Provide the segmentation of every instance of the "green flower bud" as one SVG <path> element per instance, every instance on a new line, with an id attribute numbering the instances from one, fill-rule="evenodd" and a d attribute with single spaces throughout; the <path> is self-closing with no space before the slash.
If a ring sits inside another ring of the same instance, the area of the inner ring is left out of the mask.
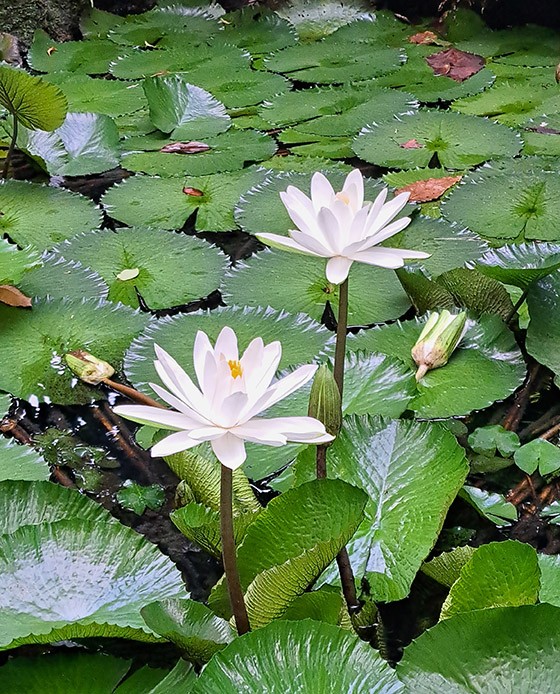
<path id="1" fill-rule="evenodd" d="M 83 382 L 93 385 L 97 385 L 106 378 L 110 378 L 114 374 L 115 370 L 109 363 L 99 359 L 87 352 L 82 350 L 76 350 L 65 355 L 64 360 L 73 373 Z"/>
<path id="2" fill-rule="evenodd" d="M 455 315 L 444 309 L 441 313 L 434 312 L 431 314 L 411 352 L 413 358 L 418 367 L 415 380 L 419 381 L 428 371 L 445 365 L 462 338 L 466 329 L 466 311 Z"/>
<path id="3" fill-rule="evenodd" d="M 342 410 L 340 393 L 332 373 L 329 367 L 325 365 L 321 365 L 317 370 L 311 388 L 308 411 L 308 415 L 315 418 L 324 424 L 326 431 L 333 436 L 337 436 L 341 428 L 342 422 Z"/>

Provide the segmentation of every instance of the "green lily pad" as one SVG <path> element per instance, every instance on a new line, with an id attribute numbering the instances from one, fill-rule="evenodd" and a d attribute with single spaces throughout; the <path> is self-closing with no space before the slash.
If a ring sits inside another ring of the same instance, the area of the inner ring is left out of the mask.
<path id="1" fill-rule="evenodd" d="M 522 605 L 533 605 L 537 602 L 540 586 L 540 572 L 535 549 L 526 544 L 510 540 L 503 542 L 493 542 L 479 547 L 461 569 L 459 577 L 453 585 L 443 605 L 440 618 L 442 620 L 464 612 L 500 607 L 516 607 Z"/>
<path id="2" fill-rule="evenodd" d="M 50 468 L 46 462 L 35 450 L 28 446 L 21 445 L 12 440 L 0 438 L 0 482 L 6 480 L 47 480 L 50 475 Z"/>
<path id="3" fill-rule="evenodd" d="M 502 82 L 479 94 L 456 100 L 451 106 L 452 109 L 465 114 L 490 117 L 494 120 L 509 126 L 517 126 L 521 125 L 530 118 L 538 116 L 543 113 L 556 113 L 560 107 L 560 95 L 558 95 L 556 85 L 552 82 L 547 85 L 527 82 Z"/>
<path id="4" fill-rule="evenodd" d="M 40 129 L 44 131 L 52 131 L 61 125 L 66 115 L 68 105 L 66 99 L 60 89 L 38 77 L 29 75 L 25 71 L 4 65 L 0 65 L 0 107 L 4 107 L 9 113 L 16 116 L 20 124 L 31 129 Z"/>
<path id="5" fill-rule="evenodd" d="M 357 486 L 368 494 L 369 500 L 365 509 L 365 518 L 347 546 L 354 574 L 368 596 L 377 601 L 389 602 L 406 598 L 418 570 L 434 545 L 448 510 L 467 475 L 468 467 L 464 452 L 452 434 L 439 424 L 367 417 L 346 417 L 341 434 L 328 450 L 328 474 Z M 296 483 L 314 472 L 308 457 L 298 461 L 296 468 Z M 331 567 L 323 580 L 338 581 L 337 567 Z"/>
<path id="6" fill-rule="evenodd" d="M 322 84 L 334 84 L 371 79 L 396 69 L 403 60 L 402 52 L 396 48 L 375 45 L 363 44 L 358 51 L 348 51 L 348 42 L 335 33 L 320 42 L 296 45 L 277 52 L 264 59 L 265 69 L 283 74 L 293 80 L 304 82 Z"/>
<path id="7" fill-rule="evenodd" d="M 261 628 L 285 612 L 292 602 L 308 588 L 331 562 L 353 534 L 361 521 L 367 497 L 363 491 L 340 480 L 315 479 L 288 491 L 270 501 L 250 526 L 237 552 L 239 573 L 250 623 L 254 629 Z M 209 606 L 222 616 L 230 616 L 230 606 L 224 583 L 215 585 L 209 601 Z M 296 528 L 306 527 L 308 532 L 300 533 Z"/>
<path id="8" fill-rule="evenodd" d="M 174 178 L 159 178 L 144 176 L 135 176 L 112 188 L 103 196 L 102 202 L 109 216 L 131 226 L 152 226 L 167 229 L 180 229 L 194 212 L 197 212 L 195 227 L 197 231 L 228 231 L 237 227 L 233 214 L 233 208 L 243 193 L 264 180 L 266 172 L 250 168 L 239 172 L 224 174 L 216 174 L 204 177 Z"/>
<path id="9" fill-rule="evenodd" d="M 108 72 L 110 63 L 117 58 L 122 49 L 113 42 L 105 39 L 93 39 L 85 41 L 68 41 L 61 43 L 56 43 L 44 30 L 37 30 L 34 35 L 34 39 L 29 51 L 28 58 L 31 67 L 38 72 L 68 72 L 93 75 L 94 74 L 104 74 Z"/>
<path id="10" fill-rule="evenodd" d="M 511 525 L 511 522 L 517 520 L 517 509 L 512 503 L 506 502 L 505 498 L 500 494 L 491 492 L 471 486 L 465 485 L 461 491 L 460 496 L 476 509 L 481 515 L 487 518 L 497 526 L 506 526 Z"/>
<path id="11" fill-rule="evenodd" d="M 117 127 L 110 117 L 102 114 L 88 113 L 69 113 L 61 127 L 47 136 L 40 131 L 23 131 L 18 139 L 18 146 L 34 158 L 39 160 L 42 166 L 51 174 L 65 176 L 80 176 L 103 172 L 118 166 L 120 158 L 119 147 L 119 135 Z"/>
<path id="12" fill-rule="evenodd" d="M 507 245 L 497 249 L 492 249 L 480 257 L 476 263 L 476 267 L 480 272 L 505 284 L 513 285 L 525 290 L 533 283 L 560 268 L 560 245 L 556 245 L 544 243 L 527 243 L 523 244 Z"/>
<path id="13" fill-rule="evenodd" d="M 60 652 L 49 655 L 11 659 L 0 671 L 0 686 L 5 694 L 17 694 L 24 691 L 30 694 L 41 691 L 47 691 L 51 694 L 68 694 L 81 691 L 90 694 L 112 694 L 121 689 L 117 686 L 129 669 L 130 661 L 115 658 L 106 654 L 72 653 Z M 161 670 L 158 676 L 161 680 Z"/>
<path id="14" fill-rule="evenodd" d="M 32 268 L 40 262 L 38 255 L 29 250 L 20 250 L 16 245 L 11 243 L 6 239 L 0 239 L 0 284 L 17 284 L 22 278 L 28 270 Z"/>
<path id="15" fill-rule="evenodd" d="M 421 571 L 439 583 L 449 588 L 458 580 L 461 570 L 475 552 L 475 548 L 468 545 L 463 545 L 441 554 L 426 562 L 422 566 Z"/>
<path id="16" fill-rule="evenodd" d="M 560 239 L 560 183 L 557 172 L 546 166 L 540 167 L 536 157 L 525 160 L 510 161 L 500 167 L 483 169 L 465 178 L 442 204 L 442 211 L 445 217 L 464 224 L 477 233 L 486 238 L 518 241 L 525 240 L 555 241 Z M 473 195 L 478 203 L 473 206 Z"/>
<path id="17" fill-rule="evenodd" d="M 527 155 L 554 156 L 555 157 L 560 156 L 560 118 L 555 113 L 551 116 L 543 114 L 525 121 L 522 131 L 522 135 L 524 143 L 523 153 Z"/>
<path id="18" fill-rule="evenodd" d="M 221 37 L 227 42 L 237 46 L 249 52 L 253 57 L 279 50 L 295 44 L 297 40 L 296 34 L 291 23 L 274 12 L 264 7 L 251 7 L 247 6 L 234 12 L 228 12 L 227 21 L 223 24 Z"/>
<path id="19" fill-rule="evenodd" d="M 354 150 L 357 155 L 369 162 L 393 168 L 411 168 L 428 166 L 435 159 L 444 168 L 461 170 L 480 164 L 490 159 L 515 156 L 520 151 L 522 144 L 519 134 L 500 124 L 474 117 L 451 112 L 421 110 L 415 114 L 405 115 L 383 123 L 371 125 L 363 129 L 354 142 Z"/>
<path id="20" fill-rule="evenodd" d="M 208 92 L 192 84 L 180 75 L 175 75 L 151 77 L 144 80 L 143 87 L 148 103 L 150 114 L 150 119 L 155 126 L 164 133 L 169 133 L 172 138 L 178 140 L 185 140 L 208 137 L 223 132 L 228 129 L 231 123 L 224 106 Z"/>
<path id="21" fill-rule="evenodd" d="M 530 321 L 527 331 L 526 347 L 528 352 L 540 363 L 550 368 L 556 375 L 560 377 L 560 347 L 559 336 L 560 328 L 558 316 L 560 315 L 560 270 L 556 270 L 532 285 L 529 290 L 527 300 L 529 311 Z"/>
<path id="22" fill-rule="evenodd" d="M 558 665 L 555 651 L 560 641 L 559 621 L 560 609 L 544 604 L 479 610 L 459 615 L 440 623 L 415 640 L 405 651 L 403 659 L 397 667 L 397 674 L 408 690 L 418 694 L 432 694 L 436 691 L 457 694 L 476 692 L 488 694 L 501 690 L 505 692 L 553 691 L 558 680 Z"/>
<path id="23" fill-rule="evenodd" d="M 44 79 L 60 88 L 68 101 L 68 110 L 72 112 L 85 112 L 103 114 L 111 117 L 115 117 L 136 112 L 146 107 L 146 100 L 140 84 L 136 82 L 130 82 L 101 79 L 94 79 L 84 74 L 64 73 L 57 72 L 46 75 Z"/>
<path id="24" fill-rule="evenodd" d="M 353 155 L 351 146 L 352 142 L 352 138 L 348 136 L 338 137 L 325 137 L 299 132 L 294 128 L 282 131 L 280 138 L 283 144 L 289 145 L 291 153 L 299 156 L 310 157 L 321 157 L 333 159 L 351 159 Z"/>
<path id="25" fill-rule="evenodd" d="M 87 8 L 80 20 L 80 29 L 82 36 L 89 39 L 94 38 L 106 38 L 110 31 L 127 20 L 123 17 L 119 16 L 107 11 L 100 10 L 96 8 Z"/>
<path id="26" fill-rule="evenodd" d="M 309 692 L 329 691 L 350 692 L 354 694 L 398 694 L 404 691 L 391 668 L 373 649 L 350 632 L 335 626 L 307 620 L 297 622 L 279 621 L 242 637 L 215 656 L 206 667 L 194 687 L 193 694 L 209 694 L 233 691 L 232 685 L 239 691 L 255 694 L 265 691 L 269 694 L 285 694 L 287 683 L 292 691 Z"/>
<path id="27" fill-rule="evenodd" d="M 468 437 L 468 445 L 477 453 L 490 457 L 500 455 L 505 458 L 510 458 L 519 449 L 520 445 L 519 437 L 515 432 L 507 430 L 503 427 L 499 425 L 489 425 L 476 428 Z"/>
<path id="28" fill-rule="evenodd" d="M 234 640 L 236 633 L 227 621 L 216 616 L 211 610 L 201 603 L 185 599 L 176 599 L 151 603 L 142 608 L 141 614 L 147 625 L 157 633 L 177 645 L 188 660 L 198 663 L 205 663 L 216 653 L 221 650 Z"/>
<path id="29" fill-rule="evenodd" d="M 4 365 L 0 371 L 0 388 L 26 400 L 34 394 L 41 400 L 47 398 L 52 402 L 63 404 L 90 402 L 103 396 L 100 391 L 75 380 L 62 361 L 67 352 L 78 349 L 84 349 L 106 360 L 118 369 L 122 361 L 124 351 L 136 335 L 146 326 L 148 319 L 143 315 L 123 306 L 96 300 L 79 301 L 42 299 L 35 302 L 33 310 L 29 312 L 6 306 L 0 305 L 0 320 L 3 326 L 3 339 L 0 343 L 0 362 Z"/>
<path id="30" fill-rule="evenodd" d="M 229 325 L 238 335 L 240 352 L 244 350 L 252 339 L 258 336 L 267 344 L 274 340 L 281 339 L 283 351 L 279 369 L 310 362 L 332 352 L 332 341 L 327 330 L 304 314 L 292 315 L 270 309 L 233 307 L 207 312 L 196 312 L 162 320 L 152 325 L 137 339 L 132 344 L 126 356 L 125 370 L 128 378 L 137 388 L 147 393 L 152 393 L 149 382 L 158 382 L 158 377 L 153 365 L 154 357 L 153 344 L 157 344 L 171 354 L 191 376 L 195 377 L 192 359 L 194 342 L 197 330 L 203 330 L 213 342 L 223 327 Z"/>
<path id="31" fill-rule="evenodd" d="M 544 476 L 556 473 L 560 468 L 560 449 L 552 443 L 546 440 L 538 438 L 524 445 L 516 451 L 514 457 L 515 463 L 518 467 L 529 475 L 534 473 L 538 467 L 540 475 Z"/>
<path id="32" fill-rule="evenodd" d="M 145 152 L 128 154 L 123 159 L 123 167 L 132 171 L 138 171 L 152 175 L 169 176 L 201 176 L 242 169 L 248 163 L 260 162 L 269 158 L 275 153 L 277 146 L 273 139 L 267 135 L 250 130 L 232 130 L 214 137 L 204 138 L 203 144 L 209 149 L 196 153 L 187 153 Z M 160 148 L 166 144 L 161 142 Z"/>
<path id="33" fill-rule="evenodd" d="M 345 25 L 356 22 L 373 25 L 374 16 L 371 11 L 371 6 L 363 0 L 347 0 L 340 2 L 329 0 L 322 0 L 318 2 L 311 0 L 293 0 L 288 5 L 278 8 L 277 12 L 294 26 L 301 41 L 316 41 L 330 35 Z"/>
<path id="34" fill-rule="evenodd" d="M 48 248 L 76 234 L 98 228 L 101 222 L 101 212 L 90 200 L 81 195 L 64 190 L 23 181 L 5 180 L 0 182 L 0 232 L 9 236 L 11 240 L 21 246 L 32 246 L 40 250 Z"/>
<path id="35" fill-rule="evenodd" d="M 474 410 L 482 409 L 511 395 L 521 384 L 525 376 L 525 364 L 512 334 L 497 316 L 483 314 L 477 321 L 469 320 L 467 330 L 459 345 L 446 365 L 429 371 L 417 384 L 418 394 L 408 406 L 420 416 L 434 418 L 465 415 Z M 351 350 L 360 349 L 387 354 L 398 358 L 407 364 L 412 371 L 417 371 L 411 356 L 411 350 L 421 332 L 425 320 L 416 320 L 388 325 L 363 332 L 347 344 Z"/>
<path id="36" fill-rule="evenodd" d="M 109 301 L 120 302 L 138 309 L 138 291 L 150 309 L 167 308 L 203 298 L 219 287 L 226 265 L 226 259 L 222 253 L 200 240 L 181 234 L 147 228 L 119 229 L 115 232 L 108 230 L 77 236 L 57 249 L 63 257 L 85 263 L 89 262 L 93 269 L 98 272 L 109 287 Z M 185 269 L 189 267 L 188 282 L 176 282 Z M 128 271 L 138 271 L 132 278 L 122 272 Z"/>
<path id="37" fill-rule="evenodd" d="M 78 519 L 28 525 L 0 538 L 1 551 L 0 574 L 7 589 L 0 600 L 0 648 L 4 649 L 27 643 L 48 643 L 70 638 L 84 638 L 92 636 L 121 636 L 151 641 L 155 640 L 140 616 L 140 609 L 150 602 L 184 594 L 184 587 L 179 573 L 171 561 L 135 532 L 119 524 L 106 524 Z M 16 588 L 22 581 L 27 586 L 26 599 L 22 602 L 21 591 Z M 67 598 L 63 602 L 58 598 L 62 590 Z"/>
<path id="38" fill-rule="evenodd" d="M 240 262 L 226 275 L 223 292 L 226 302 L 239 305 L 256 306 L 268 306 L 280 310 L 288 305 L 293 311 L 305 313 L 320 322 L 328 302 L 336 317 L 338 310 L 339 287 L 328 282 L 325 276 L 325 262 L 321 259 L 279 250 L 264 251 L 246 262 Z M 409 309 L 410 303 L 395 273 L 355 262 L 353 267 L 349 287 L 349 325 L 360 325 L 384 321 L 400 317 Z M 373 285 L 376 291 L 370 291 Z"/>
<path id="39" fill-rule="evenodd" d="M 44 481 L 10 481 L 0 482 L 0 502 L 1 516 L 0 531 L 2 535 L 13 533 L 23 526 L 32 525 L 39 525 L 61 521 L 71 520 L 78 517 L 82 520 L 103 525 L 118 523 L 104 508 L 86 496 L 73 489 L 69 489 L 53 483 Z M 34 452 L 32 448 L 20 446 L 19 447 Z"/>
<path id="40" fill-rule="evenodd" d="M 50 253 L 42 258 L 41 264 L 33 268 L 24 275 L 18 286 L 28 297 L 49 297 L 53 299 L 106 299 L 109 290 L 107 285 L 98 273 L 78 262 L 66 260 L 56 253 Z"/>

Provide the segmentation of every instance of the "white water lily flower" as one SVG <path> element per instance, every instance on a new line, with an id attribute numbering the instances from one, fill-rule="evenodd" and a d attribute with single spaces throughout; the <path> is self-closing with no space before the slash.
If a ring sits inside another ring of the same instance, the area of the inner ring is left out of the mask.
<path id="1" fill-rule="evenodd" d="M 311 199 L 295 186 L 289 186 L 280 196 L 297 230 L 291 230 L 288 237 L 269 233 L 257 234 L 258 238 L 271 246 L 299 252 L 303 254 L 327 258 L 326 275 L 329 282 L 340 284 L 346 280 L 351 266 L 354 261 L 392 269 L 402 267 L 406 259 L 423 259 L 429 257 L 427 253 L 402 249 L 379 247 L 380 243 L 404 229 L 412 221 L 407 217 L 392 221 L 407 203 L 410 193 L 402 193 L 386 203 L 388 189 L 382 190 L 373 203 L 364 202 L 364 184 L 361 172 L 356 168 L 346 178 L 342 191 L 336 193 L 325 176 L 316 172 L 311 179 Z"/>
<path id="2" fill-rule="evenodd" d="M 280 342 L 276 341 L 265 346 L 261 337 L 252 340 L 243 355 L 239 358 L 236 334 L 230 327 L 223 327 L 213 348 L 207 335 L 201 331 L 197 333 L 194 345 L 193 360 L 199 388 L 173 358 L 156 344 L 155 368 L 166 389 L 151 383 L 152 389 L 175 410 L 139 405 L 129 405 L 114 407 L 116 413 L 136 422 L 176 431 L 152 447 L 152 456 L 165 456 L 189 449 L 205 441 L 209 441 L 218 460 L 227 467 L 237 469 L 246 460 L 245 441 L 280 447 L 289 442 L 316 444 L 330 442 L 334 437 L 326 433 L 324 425 L 313 417 L 299 416 L 295 417 L 261 418 L 257 415 L 292 393 L 310 380 L 318 367 L 314 365 L 302 366 L 283 378 L 272 382 L 280 361 L 282 349 Z"/>

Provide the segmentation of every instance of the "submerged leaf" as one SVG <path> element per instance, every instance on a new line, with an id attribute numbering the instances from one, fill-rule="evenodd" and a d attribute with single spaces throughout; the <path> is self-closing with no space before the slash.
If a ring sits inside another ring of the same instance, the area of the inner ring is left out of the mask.
<path id="1" fill-rule="evenodd" d="M 435 75 L 444 75 L 458 82 L 462 82 L 477 73 L 484 67 L 485 63 L 484 59 L 480 56 L 462 51 L 455 48 L 449 48 L 449 49 L 432 54 L 425 59 L 433 70 Z"/>

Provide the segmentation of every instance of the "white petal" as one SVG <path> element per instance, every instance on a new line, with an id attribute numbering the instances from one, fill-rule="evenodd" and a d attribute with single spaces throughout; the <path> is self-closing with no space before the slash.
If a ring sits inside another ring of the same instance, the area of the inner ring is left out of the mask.
<path id="1" fill-rule="evenodd" d="M 405 192 L 398 195 L 389 202 L 385 204 L 378 214 L 374 215 L 371 210 L 368 217 L 367 226 L 367 234 L 372 235 L 376 233 L 396 216 L 406 205 L 410 196 L 409 192 Z"/>
<path id="2" fill-rule="evenodd" d="M 289 232 L 291 237 L 300 247 L 305 248 L 308 253 L 321 257 L 329 257 L 333 254 L 325 238 L 320 240 L 310 235 L 300 231 L 294 230 Z"/>
<path id="3" fill-rule="evenodd" d="M 266 409 L 289 395 L 307 383 L 314 375 L 317 369 L 317 365 L 306 365 L 298 368 L 291 373 L 275 382 L 250 409 L 244 416 L 245 421 L 255 416 Z"/>
<path id="4" fill-rule="evenodd" d="M 292 442 L 323 443 L 333 440 L 333 436 L 327 434 L 324 425 L 316 419 L 311 417 L 303 416 L 299 417 L 282 417 L 266 419 L 255 418 L 235 429 L 236 434 L 250 441 L 270 445 L 281 445 L 281 440 Z"/>
<path id="5" fill-rule="evenodd" d="M 249 347 L 246 351 L 241 360 L 241 364 L 244 370 L 246 386 L 246 391 L 252 402 L 259 398 L 270 384 L 278 368 L 282 353 L 281 343 L 277 340 L 267 345 L 263 350 L 258 367 L 254 367 L 255 361 L 251 367 L 248 357 Z"/>
<path id="6" fill-rule="evenodd" d="M 208 427 L 203 427 L 190 431 L 189 434 L 193 440 L 197 440 L 199 443 L 206 441 L 212 441 L 223 436 L 227 432 L 223 428 L 215 426 L 210 426 Z"/>
<path id="7" fill-rule="evenodd" d="M 370 211 L 371 219 L 375 219 L 384 205 L 388 194 L 388 188 L 384 188 L 377 196 L 375 200 L 370 207 Z"/>
<path id="8" fill-rule="evenodd" d="M 240 467 L 246 459 L 246 455 L 245 446 L 243 440 L 228 432 L 221 437 L 212 441 L 211 445 L 215 455 L 223 465 L 234 470 Z"/>
<path id="9" fill-rule="evenodd" d="M 187 450 L 200 444 L 200 441 L 191 439 L 187 432 L 182 431 L 168 436 L 154 445 L 151 450 L 152 457 L 163 457 Z"/>
<path id="10" fill-rule="evenodd" d="M 398 233 L 408 226 L 411 221 L 411 217 L 403 217 L 389 224 L 373 235 L 368 235 L 368 241 L 372 241 L 377 244 Z"/>
<path id="11" fill-rule="evenodd" d="M 301 253 L 305 255 L 325 257 L 317 253 L 312 252 L 307 248 L 297 243 L 292 239 L 288 237 L 275 234 L 264 233 L 256 235 L 259 240 L 268 245 L 277 248 Z"/>
<path id="12" fill-rule="evenodd" d="M 306 212 L 312 215 L 314 214 L 314 209 L 313 204 L 310 198 L 304 194 L 301 190 L 294 186 L 288 186 L 286 191 L 280 193 L 281 200 L 286 207 L 290 207 L 303 213 Z"/>
<path id="13" fill-rule="evenodd" d="M 343 192 L 347 194 L 351 200 L 352 208 L 356 211 L 362 208 L 364 200 L 364 183 L 362 174 L 359 169 L 355 169 L 349 173 L 345 180 L 342 193 Z"/>
<path id="14" fill-rule="evenodd" d="M 140 405 L 125 405 L 114 407 L 113 410 L 118 415 L 141 424 L 178 431 L 188 430 L 193 426 L 200 426 L 200 423 L 183 413 L 155 407 Z"/>
<path id="15" fill-rule="evenodd" d="M 312 177 L 311 182 L 311 198 L 315 211 L 318 212 L 321 207 L 329 207 L 331 204 L 335 194 L 331 184 L 325 176 L 320 172 L 316 172 Z"/>
<path id="16" fill-rule="evenodd" d="M 189 417 L 195 422 L 204 423 L 208 421 L 208 420 L 197 412 L 188 407 L 184 402 L 167 391 L 165 389 L 154 383 L 150 383 L 149 385 L 160 398 L 180 412 Z"/>
<path id="17" fill-rule="evenodd" d="M 342 284 L 348 277 L 349 271 L 353 261 L 346 257 L 336 256 L 328 260 L 326 268 L 326 276 L 328 281 L 334 284 Z"/>
<path id="18" fill-rule="evenodd" d="M 402 249 L 395 249 L 379 247 L 375 247 L 371 249 L 358 252 L 352 256 L 355 261 L 386 268 L 395 269 L 402 267 L 404 265 L 407 258 L 424 258 L 429 257 L 427 254 L 414 251 L 409 251 Z"/>
<path id="19" fill-rule="evenodd" d="M 239 359 L 238 350 L 237 337 L 233 329 L 226 325 L 220 332 L 216 341 L 214 351 L 216 358 L 223 354 L 227 361 L 231 360 L 236 361 Z"/>
<path id="20" fill-rule="evenodd" d="M 211 384 L 206 382 L 212 380 L 204 376 L 212 377 L 211 369 L 211 365 L 214 355 L 214 351 L 207 335 L 203 331 L 199 330 L 196 335 L 194 343 L 193 356 L 194 369 L 201 389 L 204 393 L 208 390 Z M 210 355 L 211 360 L 207 360 Z"/>
<path id="21" fill-rule="evenodd" d="M 339 221 L 331 209 L 327 208 L 322 208 L 317 215 L 317 220 L 324 239 L 324 244 L 327 249 L 330 250 L 330 254 L 336 254 L 340 252 L 341 245 L 344 239 L 339 225 Z"/>
<path id="22" fill-rule="evenodd" d="M 233 427 L 239 420 L 240 415 L 247 405 L 248 403 L 248 398 L 245 392 L 238 391 L 231 394 L 224 398 L 221 404 L 219 412 L 216 412 L 215 417 L 216 423 L 225 428 Z"/>
<path id="23" fill-rule="evenodd" d="M 164 350 L 157 345 L 154 346 L 158 360 L 154 362 L 154 366 L 164 385 L 175 395 L 179 398 L 185 401 L 190 408 L 204 415 L 207 408 L 202 394 L 179 364 Z"/>
<path id="24" fill-rule="evenodd" d="M 350 245 L 360 242 L 365 238 L 366 226 L 369 209 L 366 205 L 355 214 L 350 226 L 348 235 L 347 236 L 347 243 Z"/>
<path id="25" fill-rule="evenodd" d="M 287 211 L 291 219 L 294 223 L 297 229 L 316 238 L 319 238 L 321 234 L 319 229 L 315 212 L 309 213 L 303 210 L 299 211 L 291 207 L 286 207 Z"/>

